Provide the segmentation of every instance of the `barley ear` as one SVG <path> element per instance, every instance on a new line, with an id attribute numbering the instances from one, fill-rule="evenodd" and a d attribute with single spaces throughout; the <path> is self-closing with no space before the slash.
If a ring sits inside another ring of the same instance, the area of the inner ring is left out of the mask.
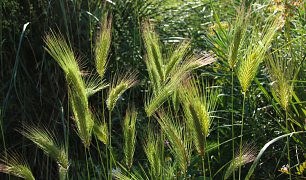
<path id="1" fill-rule="evenodd" d="M 274 53 L 268 56 L 266 62 L 267 67 L 269 75 L 269 79 L 273 82 L 271 84 L 272 90 L 276 95 L 276 99 L 277 101 L 286 112 L 288 109 L 289 103 L 292 97 L 292 95 L 294 87 L 293 79 L 297 69 L 298 69 L 294 63 L 294 61 L 285 59 L 283 55 Z"/>
<path id="2" fill-rule="evenodd" d="M 242 148 L 241 155 L 239 155 L 239 149 L 236 153 L 235 157 L 231 162 L 225 173 L 224 178 L 224 179 L 228 179 L 233 173 L 235 171 L 240 167 L 255 160 L 256 156 L 256 148 L 254 144 L 252 143 L 245 143 Z"/>
<path id="3" fill-rule="evenodd" d="M 202 156 L 204 156 L 205 150 L 205 145 L 206 137 L 209 136 L 211 123 L 212 123 L 213 117 L 215 111 L 216 105 L 218 99 L 217 96 L 219 93 L 219 91 L 209 87 L 208 84 L 202 81 L 202 83 L 197 83 L 200 79 L 192 78 L 184 84 L 183 90 L 180 94 L 180 100 L 183 106 L 184 113 L 188 123 L 188 127 L 192 133 L 193 141 L 198 152 Z M 206 84 L 201 89 L 200 84 Z"/>
<path id="4" fill-rule="evenodd" d="M 245 36 L 249 21 L 250 11 L 247 11 L 247 13 L 243 4 L 237 12 L 236 19 L 233 26 L 229 34 L 229 48 L 228 59 L 228 63 L 231 69 L 233 69 L 236 65 L 238 61 L 238 54 L 244 40 Z"/>
<path id="5" fill-rule="evenodd" d="M 279 28 L 281 21 L 280 17 L 274 17 L 272 16 L 271 20 L 266 24 L 265 25 L 264 29 L 261 33 L 255 26 L 250 36 L 249 43 L 244 53 L 240 58 L 239 56 L 239 61 L 237 69 L 237 75 L 242 88 L 243 92 L 246 92 L 251 84 L 257 73 L 258 68 L 260 64 L 263 60 L 267 51 L 269 50 L 272 41 L 277 29 Z"/>
<path id="6" fill-rule="evenodd" d="M 165 80 L 164 63 L 162 57 L 162 53 L 160 47 L 159 37 L 158 36 L 155 32 L 152 24 L 149 23 L 149 21 L 145 21 L 143 24 L 142 29 L 142 34 L 145 46 L 147 58 L 147 66 L 148 64 L 150 68 L 148 68 L 148 70 L 150 69 L 155 72 L 157 73 L 158 78 L 157 82 L 160 83 L 164 81 Z"/>
<path id="7" fill-rule="evenodd" d="M 164 150 L 162 144 L 163 143 L 162 140 L 161 136 L 157 134 L 153 131 L 153 127 L 149 126 L 147 129 L 145 137 L 144 146 L 143 144 L 145 155 L 146 153 L 147 160 L 149 161 L 150 167 L 150 171 L 152 175 L 152 177 L 157 178 L 161 177 L 162 173 L 162 153 Z"/>
<path id="8" fill-rule="evenodd" d="M 107 101 L 106 99 L 107 108 L 111 111 L 113 110 L 115 106 L 117 101 L 126 90 L 132 87 L 137 84 L 137 73 L 134 71 L 126 73 L 122 76 L 119 76 L 121 75 L 115 77 L 112 83 L 109 91 Z"/>
<path id="9" fill-rule="evenodd" d="M 171 112 L 167 112 L 167 113 L 162 110 L 160 110 L 154 116 L 160 125 L 163 131 L 166 135 L 168 139 L 169 139 L 171 152 L 183 173 L 186 173 L 190 162 L 191 152 L 191 147 L 190 140 L 187 136 L 188 133 L 186 128 L 184 124 L 180 123 L 179 120 L 171 115 Z"/>
<path id="10" fill-rule="evenodd" d="M 111 31 L 112 21 L 112 17 L 108 17 L 108 13 L 105 13 L 102 18 L 102 23 L 100 28 L 101 28 L 100 32 L 96 39 L 95 50 L 95 55 L 96 69 L 100 77 L 103 78 L 105 73 L 107 64 L 109 51 L 111 43 Z"/>
<path id="11" fill-rule="evenodd" d="M 45 43 L 47 47 L 45 48 L 48 53 L 52 56 L 62 69 L 64 71 L 68 85 L 69 93 L 68 91 L 70 103 L 72 107 L 72 110 L 77 127 L 77 132 L 83 143 L 85 147 L 89 147 L 91 139 L 91 134 L 93 123 L 90 111 L 88 107 L 88 96 L 99 87 L 95 86 L 97 85 L 91 86 L 87 86 L 92 88 L 90 94 L 89 92 L 81 75 L 82 74 L 76 58 L 71 48 L 64 39 L 61 35 L 58 35 L 51 31 L 51 33 L 47 34 L 44 39 Z"/>
<path id="12" fill-rule="evenodd" d="M 35 179 L 30 168 L 28 164 L 20 155 L 16 153 L 10 152 L 11 153 L 7 153 L 0 161 L 1 161 L 0 166 L 0 172 L 16 176 L 22 178 L 26 180 L 35 180 Z"/>
<path id="13" fill-rule="evenodd" d="M 107 145 L 108 141 L 108 138 L 109 136 L 107 123 L 105 121 L 104 117 L 100 117 L 96 111 L 93 111 L 94 124 L 93 127 L 93 133 L 98 139 L 100 141 L 106 145 Z"/>
<path id="14" fill-rule="evenodd" d="M 62 168 L 68 170 L 69 166 L 69 163 L 68 154 L 64 145 L 56 140 L 55 135 L 49 131 L 45 128 L 40 128 L 32 126 L 26 125 L 25 125 L 23 131 L 22 129 L 21 134 L 30 140 L 35 144 L 41 149 L 45 152 L 44 153 L 54 160 L 58 163 L 60 169 Z"/>
<path id="15" fill-rule="evenodd" d="M 133 162 L 133 158 L 135 150 L 136 140 L 136 127 L 137 113 L 134 106 L 131 106 L 133 107 L 127 109 L 125 117 L 123 124 L 124 145 L 124 149 L 123 147 L 125 158 L 125 162 L 128 169 L 131 169 Z"/>

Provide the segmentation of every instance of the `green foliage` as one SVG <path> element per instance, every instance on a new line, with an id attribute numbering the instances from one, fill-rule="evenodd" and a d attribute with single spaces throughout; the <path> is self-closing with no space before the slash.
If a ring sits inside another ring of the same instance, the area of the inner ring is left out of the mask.
<path id="1" fill-rule="evenodd" d="M 18 155 L 7 153 L 8 148 L 21 148 L 24 157 L 33 157 L 30 162 L 35 177 L 39 179 L 63 179 L 215 179 L 239 179 L 261 179 L 298 178 L 303 176 L 306 147 L 305 134 L 305 33 L 305 3 L 299 0 L 273 1 L 225 1 L 196 0 L 186 1 L 123 0 L 113 1 L 54 1 L 40 0 L 34 3 L 29 1 L 4 0 L 1 4 L 0 51 L 1 100 L 1 141 L 0 146 L 3 151 L 3 159 L 0 168 L 1 172 L 28 179 L 34 179 L 28 164 Z M 29 125 L 21 133 L 44 151 L 48 158 L 35 146 L 28 146 L 28 141 L 13 130 L 19 123 L 23 125 L 34 120 L 46 127 L 42 129 Z M 255 154 L 253 145 L 242 145 L 251 139 L 261 150 L 254 161 Z M 134 104 L 137 112 L 129 108 L 128 104 Z M 64 139 L 65 146 L 58 143 L 57 139 Z M 57 29 L 61 36 L 48 29 Z M 251 168 L 246 164 L 254 160 Z M 122 109 L 128 109 L 124 117 Z M 9 176 L 1 175 L 0 180 Z M 44 51 L 42 37 L 46 46 Z M 97 138 L 92 140 L 92 133 Z"/>

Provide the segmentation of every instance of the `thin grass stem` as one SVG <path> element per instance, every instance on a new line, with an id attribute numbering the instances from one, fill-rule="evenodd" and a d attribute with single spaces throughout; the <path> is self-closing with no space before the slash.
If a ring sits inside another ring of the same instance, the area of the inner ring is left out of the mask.
<path id="1" fill-rule="evenodd" d="M 231 105 L 232 110 L 231 114 L 232 126 L 232 159 L 236 158 L 235 157 L 235 141 L 234 136 L 235 138 L 234 127 L 234 122 L 235 124 L 234 117 L 234 96 L 233 98 L 234 94 L 234 71 L 232 68 L 231 73 L 231 99 L 232 107 Z M 235 180 L 235 171 L 233 171 L 233 180 Z M 219 134 L 219 131 L 218 132 Z"/>
<path id="2" fill-rule="evenodd" d="M 290 155 L 290 147 L 289 140 L 289 136 L 287 136 L 287 157 L 288 163 L 289 169 L 288 167 L 289 173 L 289 178 L 290 180 L 292 179 L 291 174 Z M 289 131 L 288 120 L 288 112 L 286 109 L 285 114 L 286 128 L 287 131 Z"/>
<path id="3" fill-rule="evenodd" d="M 246 96 L 246 92 L 243 92 L 243 98 L 242 115 L 241 122 L 240 137 L 241 135 L 240 139 L 239 154 L 239 162 L 243 161 L 242 160 L 242 151 L 243 143 L 242 145 L 243 137 L 243 133 L 244 119 L 245 103 Z M 239 180 L 241 180 L 241 166 L 239 166 Z"/>
<path id="4" fill-rule="evenodd" d="M 106 158 L 109 158 L 109 180 L 112 180 L 112 143 L 111 145 L 112 141 L 111 139 L 112 129 L 112 122 L 111 115 L 112 111 L 109 111 L 109 117 L 108 115 L 109 119 L 109 136 L 108 141 L 109 139 L 108 147 L 109 153 L 109 157 Z"/>
<path id="5" fill-rule="evenodd" d="M 90 176 L 89 167 L 87 154 L 87 150 L 85 146 L 84 149 L 86 161 L 87 175 L 87 179 L 90 180 Z"/>
<path id="6" fill-rule="evenodd" d="M 208 166 L 209 171 L 210 179 L 212 179 L 212 175 L 211 170 L 210 161 L 209 152 L 207 151 L 206 150 L 207 154 L 206 152 L 207 156 Z M 205 145 L 207 148 L 207 143 L 206 138 L 205 136 Z M 206 148 L 205 147 L 205 149 L 206 149 Z"/>
<path id="7" fill-rule="evenodd" d="M 204 180 L 206 180 L 205 164 L 204 157 L 205 156 L 202 156 L 202 166 L 203 172 Z"/>

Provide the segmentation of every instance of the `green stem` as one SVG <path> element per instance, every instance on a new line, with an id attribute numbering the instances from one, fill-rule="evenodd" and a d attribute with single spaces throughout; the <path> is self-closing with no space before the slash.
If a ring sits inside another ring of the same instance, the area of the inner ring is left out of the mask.
<path id="1" fill-rule="evenodd" d="M 87 179 L 90 180 L 90 176 L 89 167 L 87 153 L 87 151 L 86 146 L 84 150 L 85 154 L 86 161 L 87 175 Z"/>
<path id="2" fill-rule="evenodd" d="M 235 159 L 235 141 L 234 138 L 235 140 L 234 136 L 235 138 L 234 127 L 234 96 L 233 98 L 234 94 L 234 72 L 232 68 L 231 73 L 231 97 L 232 109 L 231 113 L 232 125 L 232 159 Z M 233 180 L 235 180 L 235 171 L 233 171 Z"/>
<path id="3" fill-rule="evenodd" d="M 245 105 L 246 93 L 247 92 L 243 92 L 243 100 L 242 115 L 241 123 L 240 136 L 241 136 L 240 139 L 239 154 L 239 161 L 243 160 L 242 159 L 242 148 L 243 134 L 244 118 Z M 239 166 L 239 180 L 241 180 L 241 166 Z"/>
<path id="4" fill-rule="evenodd" d="M 206 180 L 206 176 L 205 167 L 204 154 L 202 157 L 202 164 L 203 172 L 204 180 Z"/>
<path id="5" fill-rule="evenodd" d="M 212 175 L 211 171 L 210 162 L 209 152 L 207 151 L 206 150 L 207 154 L 206 152 L 207 156 L 208 166 L 209 171 L 210 179 L 212 179 Z M 204 149 L 207 149 L 207 145 L 206 136 L 205 139 L 205 144 L 206 148 Z"/>
<path id="6" fill-rule="evenodd" d="M 112 180 L 112 146 L 111 142 L 112 143 L 111 139 L 112 129 L 112 122 L 111 115 L 112 111 L 109 111 L 109 134 L 108 141 L 109 141 L 108 143 L 109 157 L 106 158 L 109 158 L 109 180 Z"/>
<path id="7" fill-rule="evenodd" d="M 66 169 L 59 165 L 59 180 L 66 180 L 67 178 L 67 169 Z"/>
<path id="8" fill-rule="evenodd" d="M 96 137 L 95 136 L 96 146 L 97 144 L 97 149 L 99 156 L 100 161 L 104 174 L 105 176 L 106 174 L 106 172 L 105 167 L 103 161 L 102 155 L 99 145 L 99 143 Z M 102 177 L 100 177 L 98 178 L 102 179 Z"/>
<path id="9" fill-rule="evenodd" d="M 288 167 L 289 173 L 289 178 L 290 180 L 292 179 L 291 174 L 290 155 L 290 147 L 289 140 L 289 136 L 287 136 L 287 157 L 288 163 L 289 169 Z M 285 114 L 286 128 L 287 131 L 290 132 L 289 130 L 288 121 L 288 112 L 286 109 Z"/>

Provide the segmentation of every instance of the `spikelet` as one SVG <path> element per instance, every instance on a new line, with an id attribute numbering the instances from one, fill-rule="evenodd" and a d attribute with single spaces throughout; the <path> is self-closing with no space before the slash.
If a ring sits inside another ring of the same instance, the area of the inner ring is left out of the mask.
<path id="1" fill-rule="evenodd" d="M 286 59 L 282 58 L 283 56 L 280 54 L 277 54 L 268 56 L 266 63 L 268 70 L 270 76 L 269 77 L 272 82 L 272 91 L 274 91 L 276 95 L 276 99 L 281 106 L 285 111 L 287 111 L 289 103 L 292 97 L 292 93 L 293 91 L 294 85 L 292 81 L 294 77 L 295 72 L 297 69 L 295 66 L 294 62 Z"/>
<path id="2" fill-rule="evenodd" d="M 263 60 L 267 51 L 268 51 L 273 38 L 276 32 L 276 31 L 282 22 L 280 18 L 279 17 L 275 17 L 272 21 L 270 20 L 265 26 L 265 30 L 264 28 L 263 32 L 259 32 L 259 30 L 255 28 L 249 38 L 249 42 L 248 46 L 245 51 L 241 57 L 239 57 L 239 61 L 237 69 L 237 75 L 242 88 L 243 92 L 246 92 L 253 80 L 257 73 L 258 68 L 260 64 Z"/>
<path id="3" fill-rule="evenodd" d="M 137 84 L 137 74 L 135 71 L 124 74 L 123 76 L 118 75 L 120 76 L 115 77 L 111 85 L 106 103 L 108 108 L 110 112 L 111 111 L 113 110 L 115 106 L 117 101 L 126 90 Z"/>
<path id="4" fill-rule="evenodd" d="M 224 179 L 228 179 L 233 173 L 235 171 L 240 167 L 244 165 L 253 161 L 256 157 L 256 148 L 254 144 L 252 143 L 248 143 L 250 144 L 244 144 L 242 148 L 241 154 L 241 158 L 240 156 L 239 149 L 236 153 L 235 157 L 231 162 L 225 173 Z"/>
<path id="5" fill-rule="evenodd" d="M 128 169 L 131 169 L 133 161 L 134 151 L 135 153 L 136 135 L 136 125 L 137 113 L 134 106 L 130 109 L 130 108 L 127 109 L 125 117 L 123 124 L 124 145 L 124 149 L 123 147 L 125 158 L 125 162 Z"/>
<path id="6" fill-rule="evenodd" d="M 35 180 L 35 179 L 30 168 L 28 164 L 19 154 L 15 153 L 7 153 L 7 155 L 0 160 L 3 163 L 0 163 L 0 172 L 16 176 L 22 178 L 26 180 Z"/>
<path id="7" fill-rule="evenodd" d="M 190 162 L 191 153 L 191 149 L 190 140 L 187 136 L 188 133 L 186 128 L 185 128 L 184 124 L 180 123 L 178 119 L 172 116 L 170 111 L 167 113 L 162 110 L 160 110 L 154 117 L 159 123 L 164 132 L 169 140 L 170 144 L 171 151 L 179 167 L 183 173 L 186 173 Z"/>
<path id="8" fill-rule="evenodd" d="M 87 97 L 89 97 L 93 95 L 99 91 L 101 91 L 101 90 L 106 88 L 107 86 L 108 88 L 108 84 L 104 82 L 106 81 L 101 80 L 101 78 L 93 74 L 89 74 L 91 75 L 86 79 L 85 83 L 86 93 Z"/>
<path id="9" fill-rule="evenodd" d="M 107 124 L 102 116 L 102 119 L 95 110 L 94 112 L 93 110 L 94 123 L 93 128 L 93 132 L 94 134 L 98 139 L 100 141 L 106 145 L 107 145 L 108 141 L 108 137 L 109 137 Z"/>
<path id="10" fill-rule="evenodd" d="M 41 128 L 25 125 L 25 129 L 21 131 L 21 134 L 30 140 L 35 144 L 41 149 L 43 150 L 45 154 L 56 161 L 60 167 L 65 169 L 68 170 L 69 166 L 68 154 L 66 151 L 64 146 L 55 139 L 55 135 L 53 134 L 45 128 Z"/>
<path id="11" fill-rule="evenodd" d="M 66 76 L 66 80 L 68 84 L 69 94 L 69 98 L 77 128 L 77 132 L 85 147 L 89 147 L 91 139 L 91 134 L 93 123 L 91 117 L 91 113 L 88 107 L 88 97 L 90 93 L 88 93 L 88 88 L 86 91 L 86 86 L 84 81 L 82 77 L 82 73 L 72 50 L 66 42 L 62 36 L 58 35 L 51 31 L 52 32 L 44 37 L 44 41 L 47 47 L 45 48 L 48 53 L 52 56 L 62 69 Z"/>
<path id="12" fill-rule="evenodd" d="M 211 123 L 212 123 L 214 113 L 216 106 L 217 100 L 218 100 L 217 96 L 219 92 L 218 90 L 211 89 L 206 86 L 202 89 L 198 86 L 196 78 L 192 78 L 187 82 L 186 82 L 182 92 L 180 92 L 180 100 L 183 106 L 184 113 L 188 123 L 188 127 L 192 133 L 193 141 L 198 152 L 202 156 L 204 156 L 205 150 L 205 140 L 208 135 L 209 137 Z M 206 84 L 203 81 L 202 84 Z"/>
<path id="13" fill-rule="evenodd" d="M 150 165 L 151 171 L 151 173 L 154 178 L 158 178 L 161 177 L 162 173 L 162 152 L 164 151 L 161 146 L 163 142 L 162 141 L 160 135 L 155 134 L 152 129 L 154 129 L 152 127 L 148 127 L 147 131 L 146 132 L 146 136 L 144 144 L 144 151 L 146 155 Z"/>
<path id="14" fill-rule="evenodd" d="M 100 77 L 103 78 L 105 73 L 107 64 L 109 51 L 111 42 L 111 31 L 112 17 L 107 18 L 108 14 L 109 13 L 105 13 L 103 16 L 101 27 L 101 30 L 97 38 L 96 37 L 95 54 L 96 69 Z"/>

